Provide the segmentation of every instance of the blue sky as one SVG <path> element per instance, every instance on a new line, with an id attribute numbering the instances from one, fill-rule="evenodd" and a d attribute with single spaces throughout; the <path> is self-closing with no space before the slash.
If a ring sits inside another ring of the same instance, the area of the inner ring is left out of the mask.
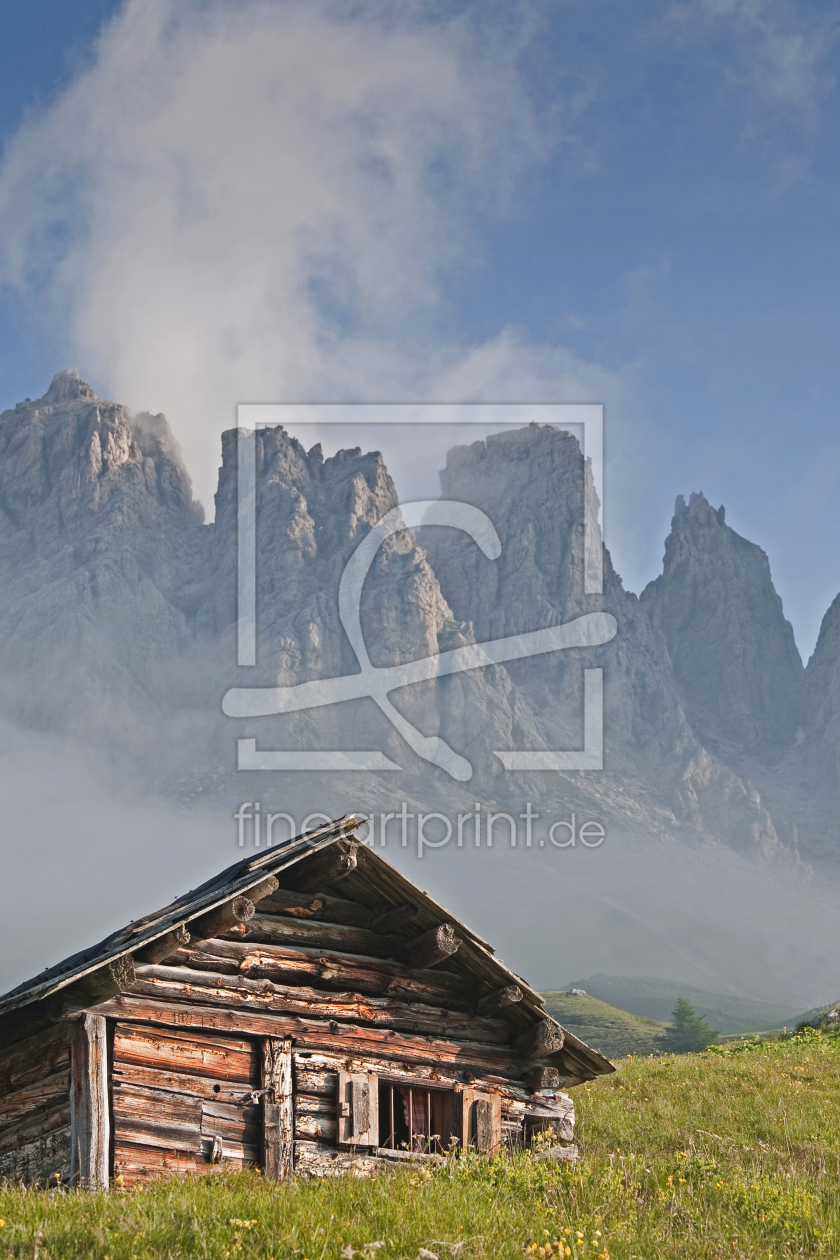
<path id="1" fill-rule="evenodd" d="M 0 169 L 0 405 L 43 392 L 54 370 L 72 364 L 99 389 L 138 409 L 166 409 L 206 503 L 221 429 L 231 423 L 235 401 L 322 397 L 597 399 L 607 405 L 607 542 L 627 585 L 636 590 L 657 574 L 675 496 L 702 489 L 736 529 L 765 548 L 804 658 L 812 648 L 823 612 L 840 589 L 840 439 L 838 435 L 838 22 L 832 6 L 771 0 L 473 5 L 231 3 L 30 0 L 0 17 L 0 116 L 5 152 Z"/>

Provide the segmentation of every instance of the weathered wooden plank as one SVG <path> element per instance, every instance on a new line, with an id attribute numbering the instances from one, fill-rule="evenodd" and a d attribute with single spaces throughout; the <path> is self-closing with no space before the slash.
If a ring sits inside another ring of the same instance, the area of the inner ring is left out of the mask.
<path id="1" fill-rule="evenodd" d="M 48 1183 L 54 1186 L 68 1180 L 70 1171 L 70 1130 L 69 1105 L 65 1108 L 66 1124 L 46 1132 L 41 1132 L 30 1140 L 14 1145 L 0 1154 L 0 1179 L 6 1179 L 11 1182 L 23 1182 L 27 1184 Z"/>
<path id="2" fill-rule="evenodd" d="M 237 971 L 286 984 L 308 983 L 314 987 L 350 989 L 375 995 L 387 993 L 392 996 L 446 1005 L 453 1009 L 471 1009 L 474 999 L 474 985 L 442 969 L 413 973 L 402 963 L 319 950 L 214 939 L 180 951 L 176 957 L 178 964 L 234 975 Z"/>
<path id="3" fill-rule="evenodd" d="M 334 1118 L 310 1116 L 296 1113 L 294 1123 L 294 1134 L 295 1140 L 318 1139 L 333 1143 L 337 1141 L 337 1124 Z"/>
<path id="4" fill-rule="evenodd" d="M 402 904 L 391 907 L 375 917 L 370 925 L 373 931 L 384 933 L 391 933 L 416 932 L 415 921 L 417 914 L 417 907 L 410 904 Z"/>
<path id="5" fill-rule="evenodd" d="M 487 1093 L 467 1085 L 459 1093 L 461 1115 L 455 1126 L 460 1133 L 460 1139 L 464 1149 L 472 1146 L 486 1154 L 498 1153 L 501 1143 L 502 1098 L 498 1093 Z"/>
<path id="6" fill-rule="evenodd" d="M 255 1086 L 238 1082 L 228 1082 L 218 1078 L 174 1072 L 129 1062 L 123 1061 L 113 1066 L 113 1084 L 124 1083 L 185 1094 L 198 1098 L 238 1104 L 249 1098 Z"/>
<path id="7" fill-rule="evenodd" d="M 207 1159 L 211 1148 L 211 1142 L 221 1141 L 221 1165 L 234 1170 L 243 1167 L 258 1167 L 260 1163 L 260 1148 L 254 1135 L 249 1142 L 242 1143 L 233 1138 L 218 1139 L 218 1135 L 212 1138 L 205 1135 L 203 1156 Z M 219 1167 L 219 1163 L 210 1158 L 206 1167 L 199 1170 L 204 1171 L 208 1168 Z"/>
<path id="8" fill-rule="evenodd" d="M 256 1007 L 264 1011 L 279 1011 L 305 1017 L 311 1016 L 345 1022 L 363 1022 L 375 1027 L 502 1044 L 508 1040 L 509 1028 L 506 1022 L 422 1004 L 403 1003 L 391 998 L 339 992 L 324 993 L 304 986 L 286 987 L 241 976 L 237 978 L 179 967 L 145 966 L 139 969 L 131 993 L 168 1000 L 211 1003 L 215 1005 Z"/>
<path id="9" fill-rule="evenodd" d="M 188 1028 L 256 1036 L 289 1036 L 295 1038 L 296 1048 L 364 1055 L 370 1052 L 406 1062 L 439 1065 L 457 1065 L 459 1070 L 474 1070 L 506 1076 L 515 1064 L 509 1047 L 391 1032 L 349 1024 L 339 1032 L 326 1021 L 303 1019 L 281 1013 L 266 1013 L 257 1009 L 241 1010 L 156 1000 L 132 994 L 122 994 L 97 1007 L 97 1013 L 128 1022 L 138 1022 L 180 1029 Z"/>
<path id="10" fill-rule="evenodd" d="M 69 1071 L 64 1069 L 26 1086 L 0 1097 L 0 1125 L 5 1126 L 14 1124 L 36 1110 L 64 1103 L 67 1099 L 69 1086 Z"/>
<path id="11" fill-rule="evenodd" d="M 296 1068 L 294 1073 L 295 1091 L 296 1100 L 305 1095 L 323 1096 L 334 1098 L 337 1084 L 336 1072 L 339 1067 L 344 1068 L 344 1060 L 336 1061 L 336 1070 L 330 1071 L 318 1071 Z"/>
<path id="12" fill-rule="evenodd" d="M 46 1035 L 54 1028 L 55 1022 L 61 1018 L 64 1006 L 64 992 L 55 994 L 41 1002 L 0 1014 L 0 1057 L 13 1053 L 24 1043 L 42 1033 Z M 99 1000 L 114 994 L 103 994 Z"/>
<path id="13" fill-rule="evenodd" d="M 574 1137 L 574 1105 L 567 1097 L 567 1106 L 560 1105 L 552 1108 L 537 1105 L 528 1107 L 523 1118 L 524 1131 L 527 1138 L 537 1132 L 550 1132 L 560 1141 L 571 1142 Z"/>
<path id="14" fill-rule="evenodd" d="M 120 1141 L 115 1143 L 114 1154 L 114 1172 L 122 1184 L 129 1187 L 152 1178 L 171 1176 L 180 1176 L 201 1171 L 219 1171 L 222 1165 L 210 1166 L 205 1164 L 202 1156 L 195 1152 L 156 1149 L 142 1143 L 136 1144 Z"/>
<path id="15" fill-rule="evenodd" d="M 225 1151 L 232 1145 L 246 1145 L 258 1151 L 261 1140 L 261 1116 L 247 1118 L 244 1110 L 231 1109 L 226 1114 L 218 1107 L 211 1110 L 205 1107 L 202 1116 L 202 1133 L 206 1135 L 218 1135 L 222 1140 Z"/>
<path id="16" fill-rule="evenodd" d="M 304 1094 L 296 1092 L 294 1098 L 294 1104 L 295 1114 L 307 1115 L 324 1116 L 335 1119 L 336 1114 L 335 1091 L 336 1078 L 334 1076 L 334 1083 L 333 1096 Z"/>
<path id="17" fill-rule="evenodd" d="M 100 1015 L 86 1013 L 74 1022 L 71 1044 L 71 1073 L 70 1096 L 71 1126 L 71 1182 L 80 1186 L 107 1188 L 109 1181 L 110 1119 L 109 1104 L 107 1036 L 106 1019 Z"/>
<path id="18" fill-rule="evenodd" d="M 344 897 L 330 895 L 322 891 L 306 893 L 285 889 L 279 889 L 261 903 L 259 913 L 306 919 L 314 919 L 322 922 L 343 924 L 365 928 L 371 927 L 374 916 L 371 910 L 357 902 Z"/>
<path id="19" fill-rule="evenodd" d="M 260 1122 L 261 1110 L 259 1105 L 251 1100 L 254 1095 L 250 1093 L 237 1100 L 224 1100 L 219 1096 L 214 1096 L 208 1099 L 202 1100 L 202 1116 L 206 1119 L 220 1119 L 243 1124 L 258 1129 Z"/>
<path id="20" fill-rule="evenodd" d="M 369 1177 L 375 1175 L 385 1167 L 384 1161 L 356 1151 L 338 1148 L 317 1140 L 295 1140 L 295 1162 L 297 1174 L 317 1178 L 341 1176 Z"/>
<path id="21" fill-rule="evenodd" d="M 203 1036 L 198 1028 L 187 1033 L 171 1028 L 164 1031 L 157 1027 L 144 1028 L 133 1023 L 122 1026 L 117 1025 L 114 1037 L 114 1068 L 131 1063 L 146 1067 L 173 1070 L 187 1070 L 190 1075 L 211 1077 L 214 1081 L 237 1082 L 255 1087 L 258 1080 L 258 1060 L 256 1044 L 249 1040 L 227 1038 L 219 1035 Z"/>
<path id="22" fill-rule="evenodd" d="M 408 967 L 422 969 L 432 967 L 449 959 L 460 947 L 460 941 L 452 924 L 446 923 L 437 926 L 403 947 L 403 957 Z"/>
<path id="23" fill-rule="evenodd" d="M 400 938 L 382 935 L 365 928 L 345 924 L 270 915 L 261 913 L 256 915 L 248 922 L 246 937 L 248 943 L 261 943 L 304 946 L 318 950 L 336 950 L 363 956 L 389 958 L 395 957 L 402 945 Z M 220 932 L 213 935 L 224 935 Z"/>
<path id="24" fill-rule="evenodd" d="M 340 1055 L 306 1051 L 295 1052 L 296 1080 L 307 1078 L 314 1081 L 322 1080 L 324 1089 L 307 1088 L 307 1093 L 330 1092 L 335 1093 L 335 1074 L 341 1070 L 355 1072 L 370 1069 L 391 1077 L 428 1081 L 441 1088 L 453 1087 L 459 1080 L 456 1069 L 443 1067 L 439 1064 L 406 1063 L 379 1056 L 372 1050 L 365 1053 L 363 1058 L 345 1054 Z"/>
<path id="25" fill-rule="evenodd" d="M 0 1096 L 38 1081 L 56 1071 L 66 1069 L 69 1073 L 71 1026 L 65 1021 L 59 1021 L 51 1027 L 8 1047 L 0 1053 Z"/>
<path id="26" fill-rule="evenodd" d="M 64 1128 L 70 1124 L 70 1103 L 69 1096 L 65 1095 L 60 1102 L 30 1113 L 16 1123 L 5 1126 L 0 1131 L 0 1154 L 35 1142 L 42 1135 Z"/>
<path id="27" fill-rule="evenodd" d="M 265 1038 L 262 1044 L 263 1120 L 263 1167 L 265 1175 L 271 1181 L 287 1180 L 292 1176 L 294 1165 L 294 1117 L 293 1056 L 291 1039 Z"/>
<path id="28" fill-rule="evenodd" d="M 122 1117 L 119 1124 L 119 1143 L 178 1152 L 183 1155 L 191 1155 L 198 1161 L 201 1157 L 201 1128 L 181 1127 L 176 1124 L 163 1121 L 156 1121 L 149 1117 L 136 1116 L 131 1118 Z"/>
<path id="29" fill-rule="evenodd" d="M 353 1072 L 373 1070 L 386 1077 L 399 1080 L 427 1082 L 434 1087 L 444 1089 L 461 1089 L 466 1072 L 457 1064 L 443 1065 L 439 1062 L 415 1063 L 385 1058 L 372 1049 L 365 1051 L 362 1058 L 357 1052 L 339 1054 L 317 1051 L 301 1050 L 295 1052 L 296 1080 L 305 1072 L 309 1080 L 322 1079 L 325 1092 L 329 1089 L 328 1083 L 341 1070 Z M 477 1089 L 501 1091 L 505 1098 L 505 1104 L 523 1110 L 533 1095 L 518 1082 L 498 1073 L 486 1070 L 470 1070 L 471 1079 Z M 316 1093 L 319 1089 L 309 1087 L 306 1092 Z"/>
<path id="30" fill-rule="evenodd" d="M 113 1091 L 113 1111 L 115 1123 L 115 1138 L 121 1137 L 121 1123 L 123 1119 L 133 1123 L 134 1118 L 149 1119 L 161 1124 L 171 1125 L 178 1129 L 200 1132 L 204 1101 L 189 1095 L 141 1086 L 115 1080 Z"/>

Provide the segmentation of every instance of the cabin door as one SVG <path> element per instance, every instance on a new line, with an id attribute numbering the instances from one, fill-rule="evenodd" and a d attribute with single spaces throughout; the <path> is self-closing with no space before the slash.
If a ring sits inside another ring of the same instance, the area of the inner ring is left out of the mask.
<path id="1" fill-rule="evenodd" d="M 113 1173 L 126 1185 L 165 1173 L 208 1172 L 263 1164 L 264 1093 L 262 1044 L 257 1040 L 188 1029 L 173 1029 L 116 1021 L 113 1031 L 112 1074 Z"/>

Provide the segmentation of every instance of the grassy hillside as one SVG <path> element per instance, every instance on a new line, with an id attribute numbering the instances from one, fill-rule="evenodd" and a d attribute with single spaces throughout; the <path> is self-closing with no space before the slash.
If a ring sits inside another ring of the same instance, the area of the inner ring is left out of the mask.
<path id="1" fill-rule="evenodd" d="M 665 1029 L 664 1024 L 627 1012 L 589 995 L 581 997 L 561 992 L 549 992 L 542 995 L 549 1013 L 573 1033 L 610 1058 L 622 1057 L 628 1054 L 647 1055 L 656 1050 L 655 1037 Z"/>
<path id="2" fill-rule="evenodd" d="M 694 986 L 656 978 L 644 977 L 609 976 L 599 974 L 569 983 L 566 988 L 582 988 L 593 997 L 639 1016 L 656 1021 L 669 1022 L 678 996 L 682 994 L 695 1008 L 700 1015 L 707 1017 L 711 1026 L 723 1033 L 749 1033 L 771 1029 L 793 1028 L 801 1017 L 797 1009 L 788 1005 L 767 1003 L 711 992 Z"/>
<path id="3" fill-rule="evenodd" d="M 807 1024 L 815 1027 L 818 1026 L 823 1017 L 833 1010 L 840 1006 L 840 1002 L 834 1002 L 822 1007 L 814 1008 L 797 1016 L 791 1025 L 795 1027 L 800 1024 Z"/>
<path id="4" fill-rule="evenodd" d="M 573 1169 L 523 1153 L 487 1161 L 466 1158 L 435 1168 L 397 1170 L 370 1182 L 349 1178 L 272 1187 L 255 1174 L 229 1175 L 96 1195 L 0 1190 L 0 1254 L 49 1260 L 147 1260 L 162 1257 L 214 1260 L 360 1260 L 389 1257 L 393 1260 L 520 1260 L 523 1255 L 543 1260 L 754 1260 L 785 1257 L 838 1257 L 840 1247 L 840 1036 L 811 1033 L 776 1042 L 751 1042 L 673 1058 L 623 1060 L 616 1074 L 575 1090 L 582 1163 Z"/>

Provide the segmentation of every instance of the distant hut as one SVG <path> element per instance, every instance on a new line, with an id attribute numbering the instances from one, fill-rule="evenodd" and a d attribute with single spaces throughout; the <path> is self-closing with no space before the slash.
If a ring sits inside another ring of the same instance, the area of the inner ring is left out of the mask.
<path id="1" fill-rule="evenodd" d="M 539 995 L 494 957 L 492 949 L 353 835 L 359 821 L 351 816 L 236 864 L 203 886 L 13 990 L 0 1000 L 0 1176 L 15 1181 L 107 1187 L 115 1177 L 125 1186 L 163 1175 L 259 1167 L 269 1179 L 377 1169 L 393 1160 L 433 1160 L 451 1149 L 473 1148 L 490 1155 L 547 1129 L 559 1155 L 572 1153 L 574 1110 L 565 1088 L 614 1070 L 610 1062 L 548 1017 Z"/>

